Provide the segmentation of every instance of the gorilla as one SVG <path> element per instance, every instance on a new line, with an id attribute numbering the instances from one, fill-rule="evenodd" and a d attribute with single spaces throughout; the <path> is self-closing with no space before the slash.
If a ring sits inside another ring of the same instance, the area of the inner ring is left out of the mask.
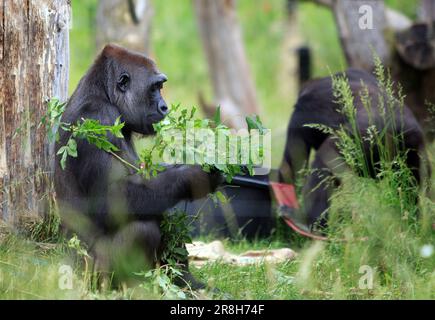
<path id="1" fill-rule="evenodd" d="M 336 129 L 341 125 L 349 127 L 349 120 L 337 109 L 341 108 L 333 95 L 332 81 L 331 77 L 309 81 L 301 91 L 299 96 L 287 130 L 287 139 L 283 158 L 279 171 L 279 181 L 294 184 L 296 181 L 298 172 L 307 166 L 311 149 L 316 151 L 311 167 L 312 171 L 306 179 L 302 191 L 304 206 L 303 216 L 307 219 L 306 223 L 312 227 L 317 223 L 324 228 L 326 224 L 326 218 L 331 193 L 340 182 L 336 175 L 348 169 L 343 160 L 332 136 L 316 128 L 305 126 L 309 124 L 319 124 Z M 357 125 L 361 137 L 367 136 L 367 128 L 374 124 L 378 131 L 385 130 L 389 136 L 403 134 L 402 149 L 407 151 L 407 166 L 411 169 L 417 183 L 421 182 L 423 172 L 430 175 L 430 169 L 422 170 L 425 149 L 424 134 L 419 124 L 410 110 L 405 106 L 402 113 L 396 108 L 394 120 L 386 125 L 379 112 L 380 99 L 384 99 L 384 106 L 386 106 L 386 96 L 379 90 L 377 79 L 369 73 L 355 69 L 350 69 L 343 73 L 339 73 L 334 76 L 345 75 L 349 82 L 350 87 L 354 97 Z M 363 140 L 364 153 L 369 164 L 370 174 L 374 179 L 376 175 L 376 164 L 379 160 L 379 154 L 375 147 L 370 147 L 370 142 Z M 371 101 L 370 117 L 358 95 L 363 88 L 361 81 L 366 85 Z M 374 159 L 369 160 L 371 151 Z M 329 179 L 329 183 L 324 182 Z"/>
<path id="2" fill-rule="evenodd" d="M 57 156 L 55 171 L 55 189 L 62 222 L 67 232 L 74 232 L 87 244 L 95 260 L 99 271 L 114 273 L 115 281 L 131 281 L 133 273 L 155 266 L 160 260 L 159 256 L 165 247 L 160 228 L 162 214 L 182 200 L 194 200 L 205 196 L 214 190 L 222 180 L 221 175 L 217 173 L 206 173 L 198 166 L 179 165 L 170 167 L 149 180 L 145 179 L 111 155 L 81 139 L 77 144 L 78 158 L 67 158 L 65 171 L 61 168 Z M 120 150 L 116 154 L 133 164 L 138 162 L 138 156 L 134 148 L 132 134 L 153 135 L 153 124 L 163 119 L 169 110 L 161 94 L 163 83 L 167 81 L 167 77 L 157 69 L 156 65 L 151 59 L 110 43 L 102 51 L 88 71 L 80 81 L 77 88 L 68 101 L 62 120 L 67 123 L 75 123 L 87 118 L 99 120 L 101 124 L 112 125 L 119 116 L 125 125 L 122 131 L 124 138 L 119 138 L 109 135 L 109 140 Z M 179 261 L 184 267 L 182 280 L 188 281 L 193 286 L 202 286 L 188 272 L 187 261 Z M 69 132 L 61 130 L 56 149 L 66 144 L 69 138 Z"/>

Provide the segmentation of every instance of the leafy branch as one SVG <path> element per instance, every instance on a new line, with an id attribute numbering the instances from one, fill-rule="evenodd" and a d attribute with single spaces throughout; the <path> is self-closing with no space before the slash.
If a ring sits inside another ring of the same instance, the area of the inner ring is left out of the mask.
<path id="1" fill-rule="evenodd" d="M 170 112 L 163 121 L 153 125 L 156 133 L 153 147 L 149 150 L 145 150 L 140 154 L 141 162 L 145 163 L 144 172 L 145 175 L 156 175 L 161 168 L 155 166 L 154 162 L 152 161 L 154 157 L 162 158 L 164 152 L 174 144 L 174 136 L 170 133 L 177 132 L 182 133 L 183 140 L 179 142 L 186 146 L 183 150 L 182 158 L 185 162 L 190 154 L 195 160 L 195 164 L 199 164 L 205 172 L 219 171 L 223 173 L 226 178 L 227 182 L 231 182 L 234 176 L 238 174 L 245 174 L 247 169 L 250 175 L 253 175 L 253 168 L 254 164 L 252 158 L 247 156 L 249 162 L 243 165 L 231 163 L 229 156 L 228 147 L 223 150 L 217 149 L 217 159 L 224 159 L 223 163 L 211 160 L 206 155 L 206 142 L 202 141 L 193 141 L 187 134 L 188 130 L 198 130 L 202 129 L 209 130 L 214 136 L 223 135 L 227 142 L 230 138 L 235 139 L 240 147 L 242 138 L 243 137 L 232 134 L 230 128 L 224 125 L 221 120 L 220 106 L 218 107 L 212 119 L 199 119 L 195 118 L 196 108 L 193 107 L 190 112 L 186 109 L 181 109 L 180 104 L 172 106 Z M 267 131 L 258 116 L 246 117 L 248 131 L 257 130 L 262 135 Z M 264 156 L 263 145 L 261 141 L 259 147 L 259 156 L 261 160 Z M 241 160 L 243 151 L 238 148 L 236 156 L 237 160 Z"/>
<path id="2" fill-rule="evenodd" d="M 49 103 L 47 116 L 42 119 L 41 123 L 47 126 L 49 139 L 59 141 L 59 129 L 69 132 L 70 136 L 66 143 L 57 150 L 57 155 L 60 155 L 60 166 L 65 169 L 68 156 L 78 158 L 77 143 L 78 138 L 84 140 L 100 149 L 109 153 L 120 161 L 148 179 L 155 176 L 166 168 L 160 162 L 164 153 L 174 142 L 174 136 L 170 133 L 176 131 L 182 134 L 183 139 L 182 144 L 187 147 L 183 150 L 183 159 L 187 158 L 188 154 L 194 155 L 195 163 L 201 165 L 204 172 L 221 171 L 229 183 L 236 174 L 245 174 L 247 169 L 249 174 L 253 176 L 253 168 L 254 164 L 250 156 L 248 163 L 243 165 L 230 163 L 227 148 L 222 151 L 226 154 L 218 154 L 218 158 L 225 158 L 224 163 L 217 163 L 207 159 L 204 148 L 204 142 L 190 141 L 186 134 L 189 129 L 206 129 L 216 135 L 223 134 L 227 140 L 232 136 L 230 129 L 221 122 L 220 106 L 212 119 L 195 119 L 196 108 L 193 107 L 190 111 L 186 109 L 181 109 L 180 104 L 173 105 L 169 113 L 164 120 L 153 125 L 156 133 L 151 147 L 143 150 L 139 153 L 139 162 L 135 164 L 129 162 L 116 153 L 119 149 L 109 139 L 109 135 L 123 139 L 122 129 L 125 125 L 118 117 L 113 125 L 102 125 L 97 119 L 82 119 L 73 124 L 60 121 L 66 105 L 54 99 Z M 261 136 L 266 130 L 258 116 L 246 117 L 248 130 L 258 130 Z M 261 160 L 264 155 L 262 141 L 258 148 Z M 241 151 L 238 147 L 236 156 L 239 161 L 242 157 Z M 242 137 L 232 135 L 240 146 Z"/>
<path id="3" fill-rule="evenodd" d="M 61 155 L 60 166 L 65 170 L 67 157 L 70 156 L 76 158 L 78 157 L 77 146 L 77 139 L 82 139 L 102 150 L 103 150 L 113 155 L 123 162 L 131 166 L 131 164 L 114 153 L 120 149 L 112 143 L 108 138 L 108 134 L 110 134 L 117 138 L 123 138 L 122 129 L 125 125 L 120 121 L 120 117 L 118 117 L 113 125 L 102 125 L 98 120 L 92 119 L 82 119 L 82 121 L 77 121 L 77 123 L 73 125 L 64 124 L 62 127 L 63 130 L 71 133 L 66 145 L 60 147 L 56 155 Z"/>

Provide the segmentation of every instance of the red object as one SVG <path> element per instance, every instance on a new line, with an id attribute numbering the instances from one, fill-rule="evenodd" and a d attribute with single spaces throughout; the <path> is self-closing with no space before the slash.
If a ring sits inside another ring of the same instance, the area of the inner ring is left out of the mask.
<path id="1" fill-rule="evenodd" d="M 271 182 L 270 183 L 270 184 L 273 190 L 275 197 L 278 202 L 279 206 L 286 206 L 290 208 L 299 209 L 299 205 L 297 199 L 295 189 L 293 185 L 283 183 Z"/>
<path id="2" fill-rule="evenodd" d="M 283 217 L 284 220 L 289 227 L 294 231 L 302 235 L 312 239 L 324 241 L 328 240 L 328 238 L 323 236 L 316 235 L 312 233 L 305 231 L 300 228 L 288 217 Z"/>
<path id="3" fill-rule="evenodd" d="M 273 191 L 276 199 L 280 207 L 286 207 L 292 209 L 299 209 L 299 203 L 298 203 L 294 186 L 289 184 L 273 182 L 270 182 Z M 297 222 L 293 221 L 293 219 L 287 216 L 282 215 L 282 217 L 288 226 L 294 231 L 304 236 L 312 239 L 325 241 L 329 239 L 327 237 L 316 235 L 299 227 Z"/>

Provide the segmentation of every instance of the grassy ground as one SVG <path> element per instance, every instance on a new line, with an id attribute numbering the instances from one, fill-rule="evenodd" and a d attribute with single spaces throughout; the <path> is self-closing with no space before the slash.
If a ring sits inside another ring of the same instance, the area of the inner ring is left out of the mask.
<path id="1" fill-rule="evenodd" d="M 435 298 L 435 258 L 421 256 L 423 245 L 434 244 L 433 231 L 427 226 L 435 214 L 435 204 L 425 197 L 421 201 L 421 218 L 417 224 L 409 225 L 400 199 L 392 188 L 372 181 L 351 177 L 350 183 L 333 198 L 333 212 L 357 215 L 361 224 L 344 221 L 340 231 L 347 235 L 370 233 L 369 241 L 334 242 L 321 244 L 282 234 L 274 238 L 250 243 L 244 240 L 224 242 L 233 253 L 255 248 L 276 248 L 288 246 L 301 253 L 295 261 L 275 266 L 263 264 L 258 266 L 236 267 L 215 263 L 200 269 L 191 268 L 199 278 L 220 289 L 224 297 L 262 299 L 328 299 L 341 298 L 364 299 Z M 40 243 L 43 238 L 34 235 L 32 240 L 28 237 L 9 235 L 0 239 L 0 299 L 17 299 L 41 298 L 70 299 L 159 298 L 159 291 L 150 284 L 116 291 L 106 289 L 96 290 L 84 272 L 86 259 L 64 242 Z M 250 0 L 238 0 L 238 9 L 249 59 L 263 110 L 261 115 L 267 126 L 275 129 L 273 153 L 275 166 L 280 160 L 284 139 L 284 133 L 295 99 L 295 91 L 290 78 L 280 65 L 289 50 L 284 45 L 287 33 L 283 0 L 259 0 L 254 7 Z M 156 15 L 152 38 L 153 54 L 160 67 L 171 78 L 164 92 L 168 102 L 179 102 L 187 106 L 197 104 L 197 92 L 203 91 L 211 98 L 210 84 L 190 1 L 168 0 L 154 2 Z M 331 12 L 311 4 L 303 4 L 300 8 L 298 24 L 302 39 L 313 48 L 314 76 L 321 76 L 343 68 L 344 62 Z M 83 1 L 75 0 L 73 4 L 74 23 L 71 32 L 71 65 L 70 88 L 71 93 L 95 56 L 94 35 L 94 21 L 96 0 Z M 365 265 L 372 267 L 375 276 L 373 289 L 362 289 L 358 286 L 361 279 L 360 267 Z M 73 285 L 71 290 L 60 290 L 59 283 L 65 273 L 61 265 L 73 266 Z M 388 0 L 389 4 L 413 17 L 415 2 L 407 0 Z M 435 164 L 435 147 L 431 146 L 431 160 Z"/>

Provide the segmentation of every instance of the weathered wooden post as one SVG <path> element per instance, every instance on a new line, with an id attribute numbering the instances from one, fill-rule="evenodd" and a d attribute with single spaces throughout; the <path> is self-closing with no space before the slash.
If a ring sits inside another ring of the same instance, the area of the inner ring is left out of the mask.
<path id="1" fill-rule="evenodd" d="M 98 4 L 97 15 L 97 30 L 96 35 L 97 51 L 103 48 L 106 43 L 113 42 L 139 52 L 150 54 L 150 36 L 152 21 L 152 17 L 154 13 L 150 0 L 100 0 Z"/>
<path id="2" fill-rule="evenodd" d="M 379 56 L 382 62 L 389 64 L 389 48 L 384 36 L 387 28 L 384 2 L 375 0 L 356 0 L 352 1 L 344 0 L 336 0 L 333 4 L 333 9 L 337 23 L 341 41 L 349 66 L 369 70 L 374 67 L 373 53 Z"/>
<path id="3" fill-rule="evenodd" d="M 420 0 L 420 5 L 418 11 L 418 17 L 420 21 L 425 22 L 432 24 L 435 19 L 435 1 L 431 0 Z"/>
<path id="4" fill-rule="evenodd" d="M 24 1 L 2 0 L 0 4 L 0 167 L 0 219 L 15 226 L 24 217 L 43 213 L 46 209 L 47 199 L 53 194 L 50 189 L 53 164 L 53 147 L 48 144 L 45 127 L 38 125 L 47 109 L 47 101 L 54 96 L 64 102 L 67 98 L 69 59 L 69 44 L 70 0 L 36 0 Z"/>
<path id="5" fill-rule="evenodd" d="M 235 4 L 235 0 L 196 0 L 193 2 L 195 9 L 202 41 L 205 53 L 207 59 L 215 97 L 214 101 L 215 105 L 220 105 L 223 118 L 233 127 L 239 128 L 244 126 L 244 115 L 251 114 L 258 114 L 260 108 L 257 100 L 253 78 L 252 78 L 243 43 L 241 29 L 237 18 Z M 207 110 L 207 105 L 203 103 L 204 111 L 210 115 L 214 110 Z"/>

